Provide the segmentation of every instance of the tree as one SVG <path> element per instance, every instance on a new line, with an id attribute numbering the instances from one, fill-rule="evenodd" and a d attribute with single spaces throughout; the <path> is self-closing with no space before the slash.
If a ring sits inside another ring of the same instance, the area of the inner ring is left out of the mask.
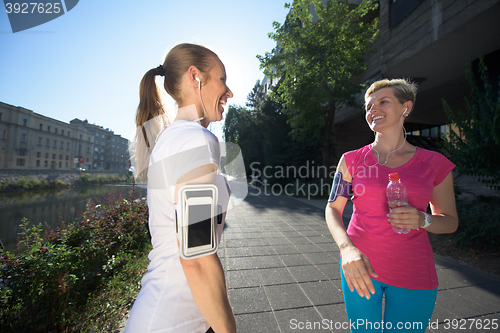
<path id="1" fill-rule="evenodd" d="M 262 109 L 263 105 L 267 98 L 266 93 L 265 95 L 264 87 L 260 82 L 258 79 L 254 87 L 247 97 L 247 101 L 246 106 L 250 108 L 253 112 L 260 112 Z"/>
<path id="2" fill-rule="evenodd" d="M 234 106 L 230 105 L 224 122 L 224 141 L 237 144 L 240 148 L 243 156 L 245 168 L 248 174 L 251 169 L 250 166 L 253 162 L 263 163 L 262 150 L 262 135 L 259 123 L 259 119 L 257 114 L 246 108 L 239 106 Z"/>
<path id="3" fill-rule="evenodd" d="M 491 188 L 500 190 L 500 154 L 497 153 L 500 149 L 500 78 L 498 79 L 499 87 L 496 92 L 491 83 L 484 60 L 480 58 L 478 68 L 478 73 L 481 82 L 477 83 L 470 63 L 466 60 L 466 76 L 471 89 L 469 98 L 465 98 L 468 112 L 461 111 L 453 112 L 447 102 L 443 99 L 443 107 L 452 125 L 449 135 L 449 141 L 444 140 L 443 144 L 451 159 L 457 166 L 459 172 L 476 177 Z"/>
<path id="4" fill-rule="evenodd" d="M 286 5 L 290 10 L 283 25 L 277 22 L 272 23 L 276 32 L 268 34 L 270 38 L 276 41 L 277 46 L 263 56 L 257 56 L 266 76 L 279 79 L 279 83 L 275 92 L 271 93 L 271 98 L 283 105 L 283 112 L 288 115 L 293 137 L 299 141 L 306 141 L 320 148 L 323 156 L 323 165 L 331 165 L 330 158 L 334 132 L 333 127 L 337 108 L 348 105 L 354 105 L 354 95 L 362 89 L 361 85 L 353 83 L 353 78 L 366 71 L 365 57 L 371 52 L 370 45 L 378 35 L 378 18 L 369 19 L 368 15 L 378 8 L 378 4 L 370 0 L 364 0 L 359 6 L 351 5 L 347 1 L 329 0 L 324 6 L 321 0 L 294 0 L 292 5 Z"/>

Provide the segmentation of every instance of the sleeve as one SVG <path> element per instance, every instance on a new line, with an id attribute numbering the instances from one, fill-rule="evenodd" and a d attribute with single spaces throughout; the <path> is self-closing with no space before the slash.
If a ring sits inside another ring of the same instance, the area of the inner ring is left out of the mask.
<path id="1" fill-rule="evenodd" d="M 433 167 L 435 174 L 434 181 L 433 185 L 436 186 L 440 184 L 446 177 L 455 167 L 456 165 L 443 155 L 439 153 L 435 153 L 435 155 L 433 159 Z"/>
<path id="2" fill-rule="evenodd" d="M 174 133 L 171 132 L 167 135 L 163 135 L 158 141 L 151 156 L 148 173 L 148 189 L 157 189 L 174 188 L 179 178 L 185 174 L 199 167 L 209 164 L 215 164 L 219 167 L 219 144 L 217 138 L 207 130 L 198 126 L 180 129 Z"/>
<path id="3" fill-rule="evenodd" d="M 203 129 L 199 129 L 190 129 L 188 133 L 183 133 L 182 137 L 179 137 L 180 146 L 178 144 L 178 150 L 172 157 L 173 174 L 171 179 L 176 183 L 179 178 L 185 174 L 201 166 L 209 164 L 215 164 L 219 167 L 218 152 L 218 140 L 213 134 Z"/>

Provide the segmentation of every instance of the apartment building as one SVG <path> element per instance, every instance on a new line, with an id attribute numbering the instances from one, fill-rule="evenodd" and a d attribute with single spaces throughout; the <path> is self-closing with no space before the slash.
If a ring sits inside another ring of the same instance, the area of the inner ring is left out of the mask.
<path id="1" fill-rule="evenodd" d="M 111 129 L 93 124 L 89 124 L 87 120 L 73 119 L 69 124 L 34 112 L 24 108 L 0 102 L 0 168 L 11 169 L 32 169 L 73 170 L 77 168 L 83 168 L 87 170 L 101 170 L 124 171 L 129 168 L 128 140 L 116 134 Z"/>
<path id="2" fill-rule="evenodd" d="M 95 124 L 91 124 L 86 120 L 81 120 L 76 118 L 70 121 L 70 124 L 83 129 L 94 134 L 94 142 L 92 164 L 92 170 L 101 170 L 124 171 L 128 169 L 129 165 L 129 156 L 128 149 L 129 141 L 121 136 L 116 134 L 111 130 Z"/>
<path id="3" fill-rule="evenodd" d="M 93 144 L 93 132 L 81 131 L 67 123 L 38 114 L 30 110 L 0 102 L 0 168 L 17 169 L 42 169 L 71 170 L 77 167 L 89 167 L 90 163 Z"/>

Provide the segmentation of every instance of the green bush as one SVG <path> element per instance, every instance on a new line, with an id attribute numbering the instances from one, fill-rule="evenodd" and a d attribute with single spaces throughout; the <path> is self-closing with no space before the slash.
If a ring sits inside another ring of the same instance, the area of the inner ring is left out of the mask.
<path id="1" fill-rule="evenodd" d="M 127 199 L 110 197 L 97 206 L 90 199 L 81 221 L 57 228 L 49 229 L 42 238 L 42 227 L 30 225 L 25 219 L 20 226 L 20 236 L 19 247 L 24 249 L 22 253 L 16 254 L 0 251 L 2 266 L 0 274 L 0 326 L 3 332 L 66 332 L 82 326 L 95 327 L 103 324 L 88 322 L 82 323 L 81 316 L 89 316 L 89 310 L 96 307 L 95 302 L 106 288 L 110 288 L 109 284 L 122 280 L 131 259 L 142 255 L 150 242 L 147 226 L 148 212 L 145 200 L 134 200 L 132 193 Z"/>
<path id="2" fill-rule="evenodd" d="M 471 202 L 467 203 L 462 201 L 457 201 L 457 210 L 459 218 L 459 226 L 453 237 L 453 242 L 456 247 L 465 250 L 472 248 L 493 252 L 494 251 L 500 250 L 500 207 L 499 209 L 500 199 L 495 197 L 481 197 L 475 202 Z"/>

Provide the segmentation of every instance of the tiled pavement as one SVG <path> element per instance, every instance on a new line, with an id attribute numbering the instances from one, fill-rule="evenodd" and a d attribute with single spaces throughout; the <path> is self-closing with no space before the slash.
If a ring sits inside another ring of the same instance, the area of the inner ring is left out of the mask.
<path id="1" fill-rule="evenodd" d="M 262 194 L 251 191 L 245 201 L 229 212 L 226 220 L 227 226 L 220 246 L 219 255 L 225 269 L 229 297 L 238 325 L 238 332 L 349 332 L 341 327 L 347 322 L 341 289 L 339 265 L 339 251 L 329 232 L 324 219 L 324 203 Z M 432 326 L 427 332 L 489 332 L 500 331 L 500 278 L 482 272 L 441 256 L 434 256 L 440 282 L 435 310 L 431 320 Z M 344 219 L 348 218 L 351 212 L 349 205 L 344 212 Z"/>
<path id="2" fill-rule="evenodd" d="M 324 202 L 295 199 L 282 196 L 265 195 L 263 191 L 259 196 L 253 189 L 246 199 L 227 214 L 226 225 L 219 251 L 219 256 L 225 270 L 229 298 L 235 314 L 239 333 L 310 332 L 348 332 L 346 317 L 341 289 L 339 262 L 339 251 L 329 232 L 324 219 Z M 437 302 L 428 332 L 500 332 L 500 278 L 487 274 L 436 254 L 435 259 L 440 284 L 438 289 Z M 344 220 L 348 220 L 352 210 L 349 204 L 344 211 Z"/>

